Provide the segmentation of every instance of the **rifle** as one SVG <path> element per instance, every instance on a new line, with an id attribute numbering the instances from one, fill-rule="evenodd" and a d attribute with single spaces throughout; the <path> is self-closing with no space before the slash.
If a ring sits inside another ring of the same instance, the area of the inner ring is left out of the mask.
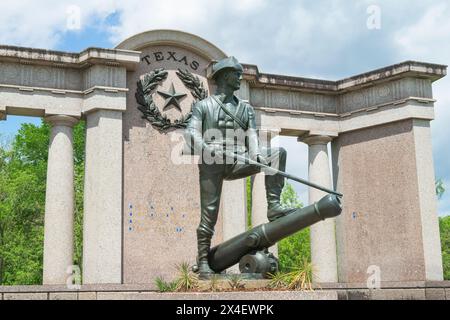
<path id="1" fill-rule="evenodd" d="M 229 157 L 242 162 L 251 164 L 259 167 L 265 171 L 274 174 L 278 174 L 286 178 L 306 185 L 311 187 L 325 192 L 331 194 L 333 194 L 339 197 L 343 197 L 343 194 L 337 192 L 313 183 L 276 169 L 248 158 L 229 151 L 224 151 L 225 156 Z"/>

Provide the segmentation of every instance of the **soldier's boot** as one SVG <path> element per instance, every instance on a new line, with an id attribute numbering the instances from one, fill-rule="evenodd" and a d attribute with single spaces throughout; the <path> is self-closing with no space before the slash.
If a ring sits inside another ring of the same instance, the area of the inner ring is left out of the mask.
<path id="1" fill-rule="evenodd" d="M 268 209 L 267 216 L 269 221 L 273 221 L 281 217 L 285 216 L 294 212 L 298 209 L 294 208 L 287 208 L 281 205 L 280 201 L 281 195 L 285 182 L 285 178 L 279 175 L 266 175 L 265 179 L 266 193 L 267 200 L 268 204 Z"/>
<path id="2" fill-rule="evenodd" d="M 210 275 L 215 273 L 210 267 L 208 261 L 208 255 L 210 250 L 212 234 L 211 232 L 205 228 L 199 227 L 197 230 L 198 252 L 197 263 L 197 269 L 200 276 L 205 275 Z"/>
<path id="3" fill-rule="evenodd" d="M 198 274 L 199 272 L 200 276 L 211 275 L 215 273 L 210 267 L 208 261 L 202 260 L 201 259 L 198 263 Z"/>

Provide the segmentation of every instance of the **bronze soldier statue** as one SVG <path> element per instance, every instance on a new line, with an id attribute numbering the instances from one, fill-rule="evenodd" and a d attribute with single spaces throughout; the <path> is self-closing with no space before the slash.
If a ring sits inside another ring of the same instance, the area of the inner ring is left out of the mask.
<path id="1" fill-rule="evenodd" d="M 216 161 L 209 161 L 204 157 L 199 166 L 201 201 L 201 220 L 197 230 L 198 252 L 198 270 L 200 274 L 209 274 L 214 273 L 208 263 L 208 256 L 215 225 L 217 220 L 223 181 L 243 178 L 259 173 L 261 168 L 255 165 L 232 159 L 223 154 L 231 152 L 245 157 L 263 164 L 277 167 L 280 171 L 285 172 L 287 152 L 282 148 L 264 148 L 260 147 L 256 129 L 255 113 L 253 107 L 248 103 L 236 97 L 233 92 L 239 90 L 243 72 L 243 67 L 233 56 L 219 61 L 213 65 L 211 77 L 217 83 L 217 90 L 215 94 L 197 103 L 193 107 L 192 116 L 186 128 L 187 141 L 198 154 L 211 155 Z M 266 194 L 268 205 L 267 218 L 272 221 L 295 211 L 291 208 L 284 208 L 280 203 L 280 197 L 284 184 L 285 178 L 279 174 L 271 175 L 267 174 L 265 178 Z M 244 139 L 236 139 L 236 136 L 242 137 L 242 131 L 245 135 Z"/>

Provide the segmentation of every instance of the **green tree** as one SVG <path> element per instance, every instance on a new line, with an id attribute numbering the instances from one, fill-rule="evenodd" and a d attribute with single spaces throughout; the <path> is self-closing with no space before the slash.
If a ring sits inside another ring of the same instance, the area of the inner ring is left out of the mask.
<path id="1" fill-rule="evenodd" d="M 43 121 L 39 126 L 31 124 L 23 124 L 9 146 L 0 145 L 0 284 L 7 285 L 29 285 L 42 283 L 43 245 L 46 182 L 48 149 L 50 133 L 50 126 Z M 82 122 L 74 128 L 75 186 L 76 192 L 75 233 L 75 252 L 74 257 L 75 263 L 81 265 L 81 243 L 82 205 L 84 154 L 84 123 Z"/>
<path id="2" fill-rule="evenodd" d="M 443 179 L 437 179 L 435 183 L 436 193 L 436 194 L 438 198 L 440 200 L 445 192 L 445 186 L 442 180 Z"/>
<path id="3" fill-rule="evenodd" d="M 448 217 L 443 217 L 439 218 L 440 235 L 441 239 L 442 257 L 443 262 L 444 280 L 450 280 L 450 216 L 446 216 Z M 442 179 L 437 179 L 435 184 L 436 190 L 437 199 L 441 199 L 446 190 L 444 183 Z"/>
<path id="4" fill-rule="evenodd" d="M 445 216 L 447 217 L 441 217 L 439 220 L 440 233 L 442 250 L 442 255 L 444 274 L 444 279 L 446 280 L 450 280 L 450 216 Z"/>
<path id="5" fill-rule="evenodd" d="M 295 190 L 291 184 L 290 183 L 286 183 L 284 188 L 282 192 L 280 201 L 281 203 L 284 207 L 293 208 L 301 208 L 304 206 L 303 205 L 298 198 L 298 196 Z"/>
<path id="6" fill-rule="evenodd" d="M 43 217 L 45 198 L 46 163 L 49 127 L 45 124 L 39 129 L 32 125 L 24 124 L 21 128 L 8 149 L 2 149 L 0 173 L 1 179 L 0 190 L 0 279 L 2 284 L 36 284 L 41 282 L 42 267 Z"/>
<path id="7" fill-rule="evenodd" d="M 74 264 L 82 268 L 83 221 L 84 199 L 84 171 L 85 149 L 85 122 L 83 121 L 74 127 L 74 178 L 75 196 L 74 229 Z"/>

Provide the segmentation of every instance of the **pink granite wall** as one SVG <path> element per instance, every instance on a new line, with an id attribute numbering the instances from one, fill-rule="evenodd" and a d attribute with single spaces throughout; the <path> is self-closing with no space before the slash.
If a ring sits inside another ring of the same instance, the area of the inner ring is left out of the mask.
<path id="1" fill-rule="evenodd" d="M 181 100 L 182 113 L 172 107 L 163 112 L 172 120 L 177 119 L 188 112 L 194 99 L 175 73 L 178 68 L 186 69 L 200 77 L 206 85 L 206 66 L 211 62 L 194 53 L 182 48 L 171 46 L 154 46 L 143 49 L 141 57 L 145 57 L 136 71 L 127 75 L 127 86 L 130 90 L 127 97 L 128 105 L 123 120 L 124 155 L 123 230 L 123 283 L 152 283 L 158 275 L 170 279 L 176 274 L 176 265 L 182 262 L 194 263 L 196 255 L 196 230 L 200 217 L 200 201 L 197 164 L 176 164 L 171 160 L 173 155 L 179 155 L 181 148 L 174 149 L 182 140 L 173 139 L 173 133 L 160 133 L 145 120 L 141 119 L 141 112 L 137 109 L 138 105 L 134 96 L 136 91 L 136 83 L 141 76 L 157 68 L 164 68 L 169 71 L 168 79 L 156 90 L 169 91 L 172 82 L 177 93 L 187 93 L 187 97 Z M 154 101 L 161 111 L 164 104 L 164 99 L 155 92 Z M 221 220 L 218 220 L 215 242 L 222 240 Z M 181 134 L 182 129 L 175 132 Z"/>
<path id="2" fill-rule="evenodd" d="M 366 272 L 370 266 L 379 266 L 381 281 L 406 281 L 425 280 L 425 272 L 417 175 L 412 120 L 398 122 L 342 134 L 333 142 L 333 160 L 335 184 L 338 190 L 344 194 L 344 209 L 342 214 L 337 220 L 337 234 L 339 282 L 365 283 L 370 275 Z"/>

